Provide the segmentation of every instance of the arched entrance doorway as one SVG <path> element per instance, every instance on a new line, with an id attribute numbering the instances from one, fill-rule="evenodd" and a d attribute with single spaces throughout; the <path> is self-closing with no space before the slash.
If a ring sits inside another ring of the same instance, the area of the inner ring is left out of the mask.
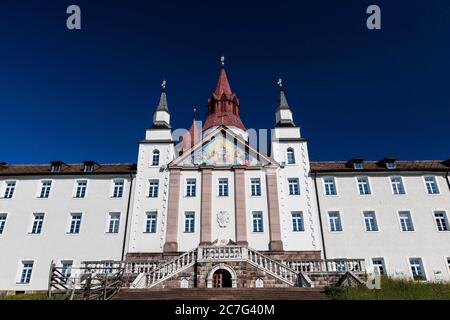
<path id="1" fill-rule="evenodd" d="M 232 276 L 230 272 L 224 269 L 219 269 L 214 272 L 212 282 L 213 288 L 231 288 L 232 286 Z"/>

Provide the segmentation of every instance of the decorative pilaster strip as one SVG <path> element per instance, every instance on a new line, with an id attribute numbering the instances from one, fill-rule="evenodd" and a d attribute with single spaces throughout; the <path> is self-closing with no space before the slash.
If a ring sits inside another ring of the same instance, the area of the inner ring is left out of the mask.
<path id="1" fill-rule="evenodd" d="M 266 172 L 267 176 L 267 191 L 268 211 L 269 219 L 270 237 L 269 250 L 276 251 L 283 251 L 283 243 L 281 239 L 280 214 L 279 209 L 278 190 L 277 173 L 276 168 L 268 168 Z"/>
<path id="2" fill-rule="evenodd" d="M 178 250 L 177 236 L 178 230 L 179 203 L 180 195 L 180 179 L 181 171 L 178 169 L 171 169 L 170 173 L 169 190 L 169 196 L 167 218 L 167 222 L 166 241 L 164 245 L 164 252 L 177 252 Z"/>
<path id="3" fill-rule="evenodd" d="M 200 231 L 201 229 L 200 242 L 202 245 L 206 245 L 211 244 L 212 234 L 212 169 L 203 169 L 202 172 L 201 210 L 201 224 Z"/>
<path id="4" fill-rule="evenodd" d="M 245 169 L 235 169 L 235 195 L 236 231 L 236 242 L 240 245 L 248 245 L 247 236 L 247 225 L 246 212 L 245 189 Z"/>

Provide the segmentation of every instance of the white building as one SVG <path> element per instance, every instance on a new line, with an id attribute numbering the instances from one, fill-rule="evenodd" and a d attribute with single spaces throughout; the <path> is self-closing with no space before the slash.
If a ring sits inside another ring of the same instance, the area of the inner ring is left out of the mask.
<path id="1" fill-rule="evenodd" d="M 75 276 L 82 262 L 105 260 L 118 261 L 127 259 L 128 263 L 138 266 L 135 286 L 184 287 L 227 286 L 240 287 L 298 285 L 309 281 L 312 285 L 321 283 L 314 277 L 325 272 L 366 271 L 433 281 L 450 280 L 450 186 L 448 176 L 450 161 L 398 161 L 390 157 L 378 162 L 356 159 L 346 162 L 310 162 L 307 143 L 296 126 L 281 83 L 279 103 L 275 110 L 276 125 L 272 133 L 269 156 L 262 154 L 251 145 L 249 134 L 239 116 L 240 105 L 237 97 L 231 90 L 223 65 L 216 88 L 208 102 L 208 113 L 203 129 L 194 121 L 190 129 L 178 143 L 173 138 L 165 85 L 153 117 L 153 123 L 140 143 L 137 164 L 98 164 L 92 161 L 76 164 L 53 162 L 48 165 L 16 165 L 0 164 L 0 291 L 47 290 L 52 261 L 66 275 Z M 175 266 L 170 272 L 159 268 L 166 261 Z"/>

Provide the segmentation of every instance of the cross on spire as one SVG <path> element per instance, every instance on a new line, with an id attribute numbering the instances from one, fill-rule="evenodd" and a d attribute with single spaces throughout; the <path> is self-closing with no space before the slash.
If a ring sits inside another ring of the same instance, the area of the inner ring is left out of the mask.
<path id="1" fill-rule="evenodd" d="M 225 57 L 222 53 L 220 60 L 221 62 L 221 66 L 224 67 L 225 61 Z"/>

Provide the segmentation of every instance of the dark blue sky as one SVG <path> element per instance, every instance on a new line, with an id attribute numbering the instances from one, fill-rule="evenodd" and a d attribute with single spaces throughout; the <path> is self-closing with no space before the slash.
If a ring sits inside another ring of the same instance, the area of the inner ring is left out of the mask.
<path id="1" fill-rule="evenodd" d="M 309 139 L 310 156 L 314 160 L 344 160 L 354 156 L 377 160 L 389 154 L 400 159 L 445 159 L 450 157 L 450 4 L 449 0 L 407 1 L 324 0 L 263 2 L 259 1 L 130 1 L 31 1 L 2 0 L 0 6 L 0 115 L 0 161 L 11 163 L 46 163 L 53 159 L 74 162 L 90 159 L 100 162 L 136 162 L 137 141 L 144 137 L 144 129 L 150 125 L 153 111 L 159 97 L 161 79 L 167 78 L 169 104 L 174 128 L 189 126 L 192 116 L 192 105 L 198 105 L 198 116 L 204 118 L 207 100 L 215 86 L 219 69 L 219 55 L 225 53 L 227 72 L 233 89 L 240 99 L 242 119 L 247 128 L 273 128 L 278 92 L 276 81 L 279 76 L 284 79 L 288 100 L 294 111 L 295 122 L 301 126 L 303 136 Z M 369 31 L 366 27 L 366 7 L 376 3 L 382 8 L 382 31 Z M 66 7 L 77 3 L 82 9 L 82 31 L 66 30 Z"/>

